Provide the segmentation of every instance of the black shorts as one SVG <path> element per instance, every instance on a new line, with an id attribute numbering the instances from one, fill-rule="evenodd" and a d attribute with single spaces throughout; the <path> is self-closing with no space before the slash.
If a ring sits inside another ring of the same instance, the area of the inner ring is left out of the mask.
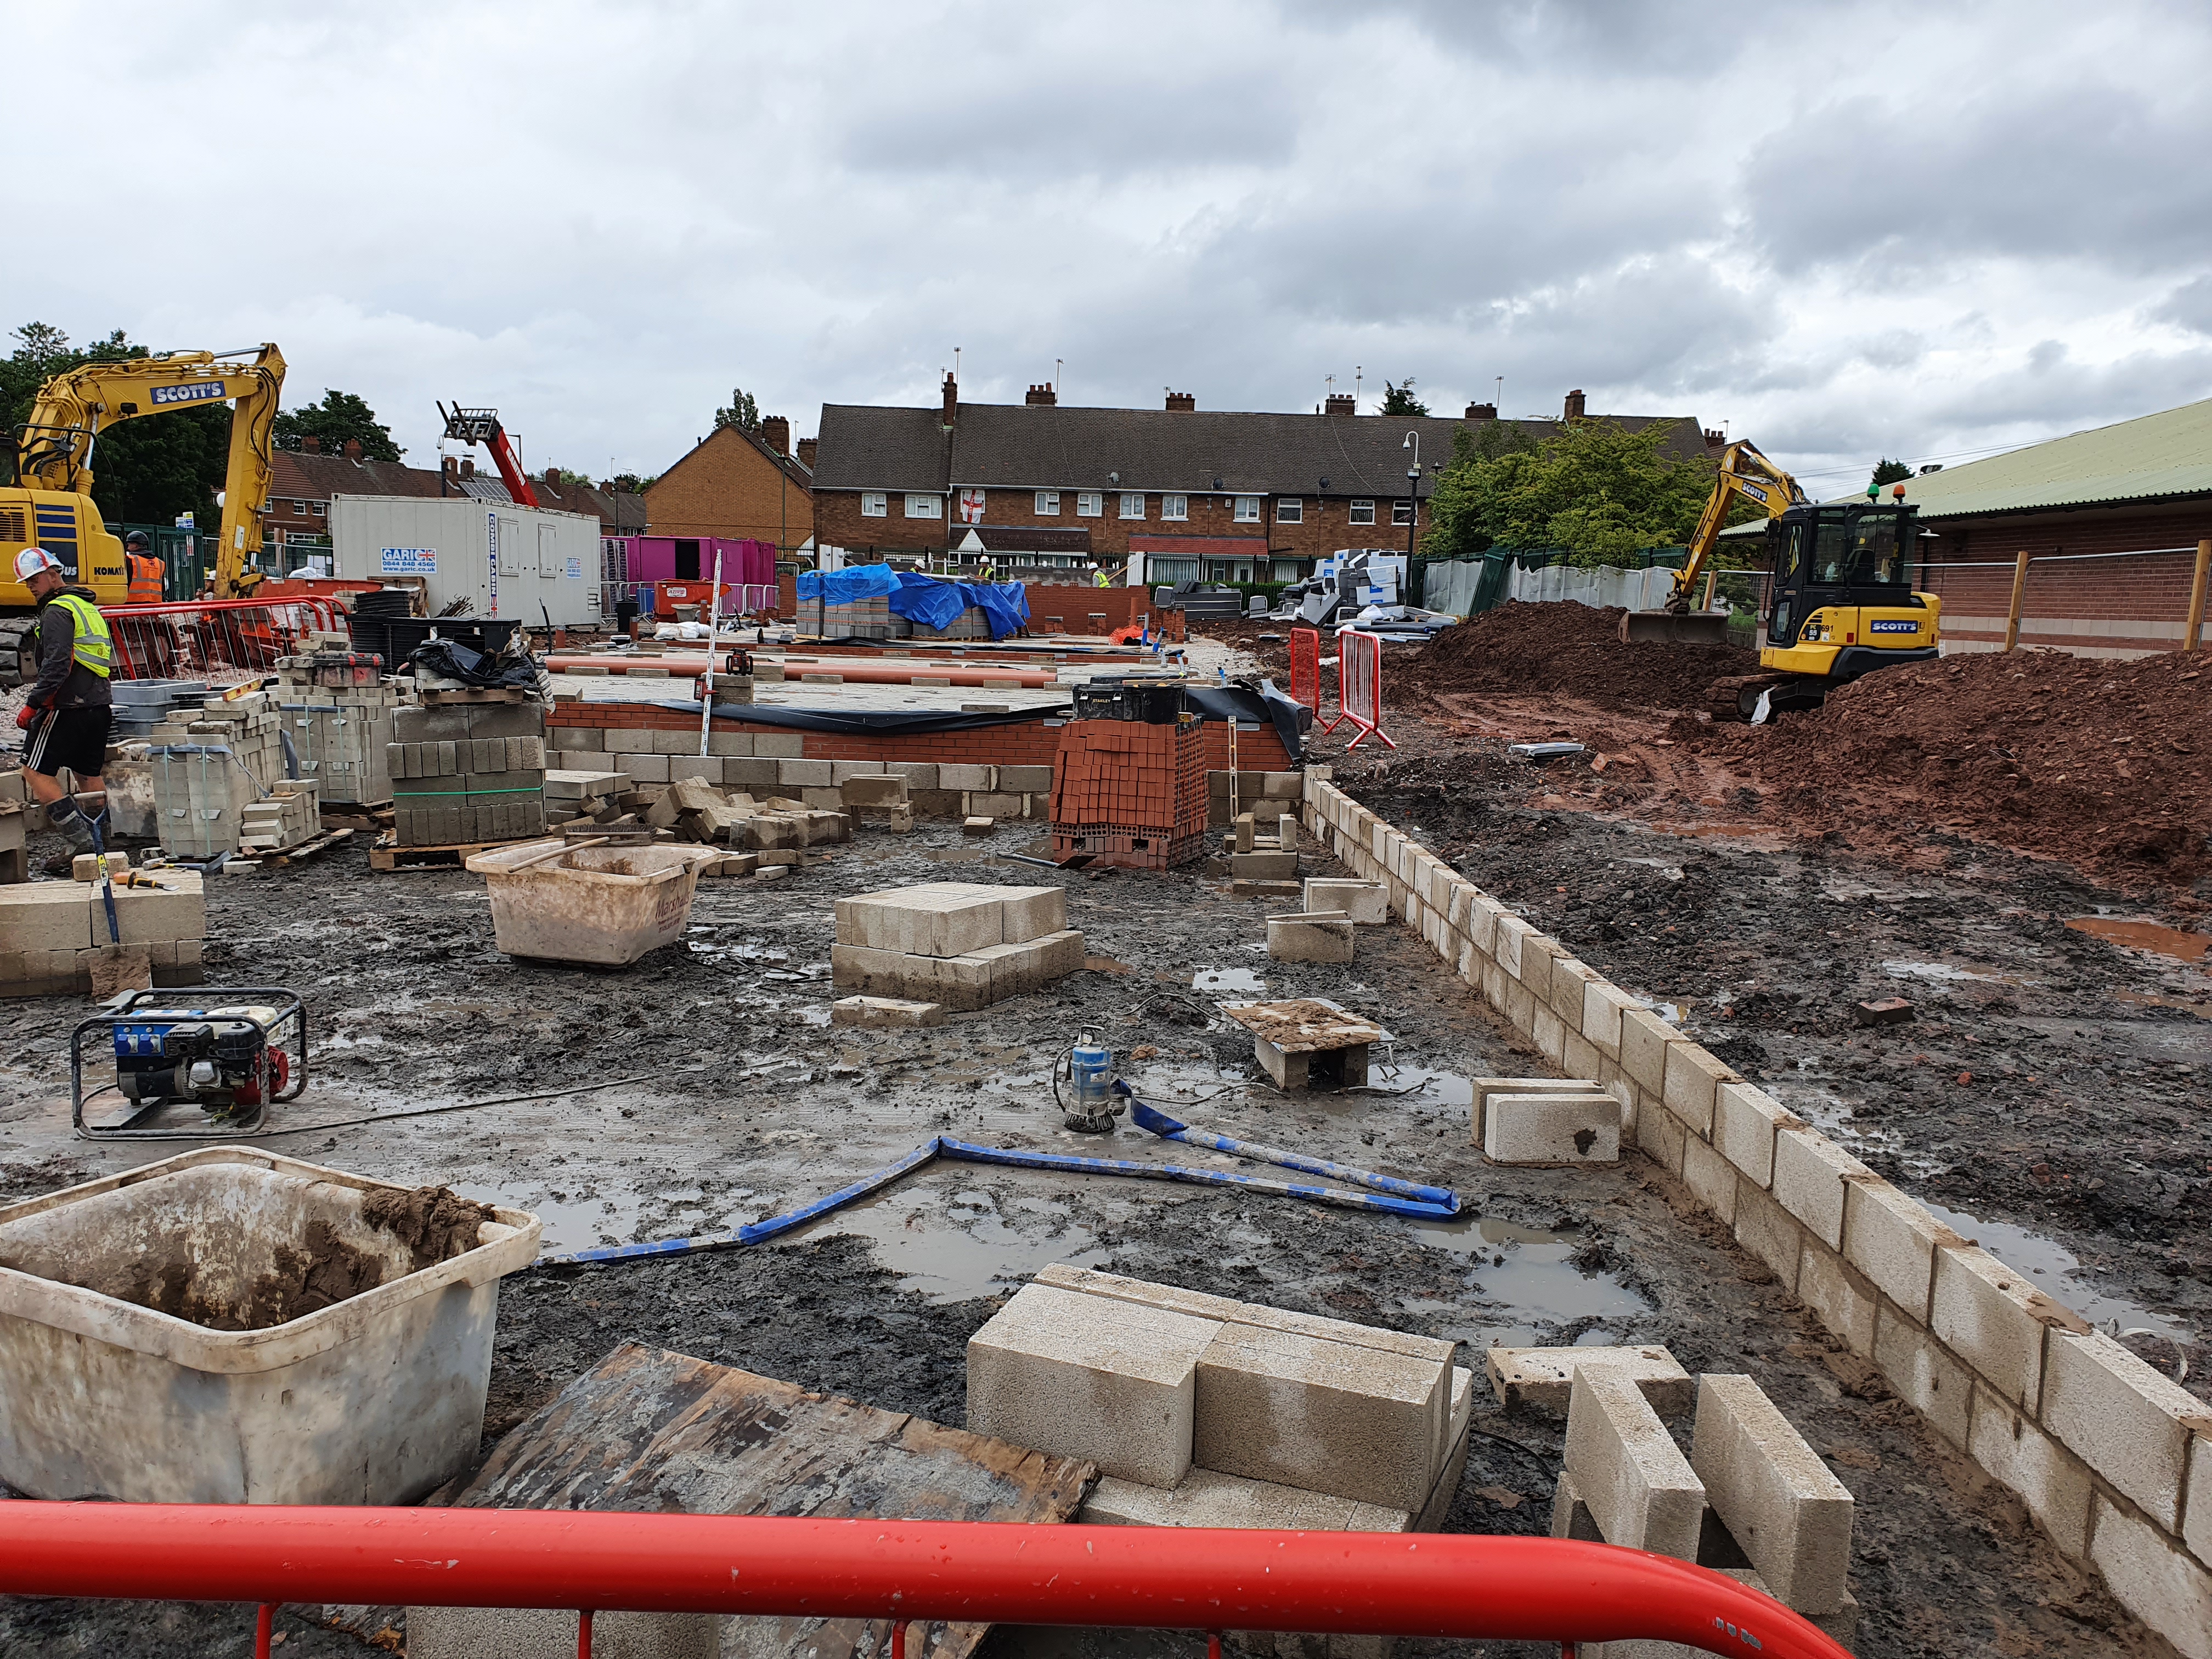
<path id="1" fill-rule="evenodd" d="M 112 719 L 111 706 L 52 708 L 25 732 L 24 769 L 51 776 L 65 768 L 81 779 L 102 775 Z"/>

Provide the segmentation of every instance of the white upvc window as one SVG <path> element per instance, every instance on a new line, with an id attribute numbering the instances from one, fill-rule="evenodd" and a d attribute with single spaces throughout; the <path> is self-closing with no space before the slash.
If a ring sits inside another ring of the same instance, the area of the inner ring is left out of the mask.
<path id="1" fill-rule="evenodd" d="M 1413 502 L 1410 500 L 1398 500 L 1393 501 L 1391 523 L 1396 526 L 1406 526 L 1413 523 Z"/>
<path id="2" fill-rule="evenodd" d="M 1375 502 L 1371 500 L 1354 500 L 1349 503 L 1348 522 L 1356 525 L 1372 525 L 1376 522 Z"/>
<path id="3" fill-rule="evenodd" d="M 1103 514 L 1103 495 L 1101 492 L 1078 492 L 1076 497 L 1076 513 L 1078 516 L 1096 518 Z"/>
<path id="4" fill-rule="evenodd" d="M 1059 516 L 1060 510 L 1060 494 L 1055 490 L 1038 490 L 1035 495 L 1035 514 L 1041 516 Z"/>
<path id="5" fill-rule="evenodd" d="M 939 496 L 929 493 L 910 492 L 906 494 L 904 502 L 905 516 L 908 519 L 938 519 L 942 513 Z"/>
<path id="6" fill-rule="evenodd" d="M 882 518 L 887 516 L 887 495 L 885 492 L 864 492 L 860 495 L 860 510 L 862 516 Z"/>
<path id="7" fill-rule="evenodd" d="M 1239 522 L 1259 522 L 1261 518 L 1261 497 L 1255 495 L 1239 495 L 1235 498 L 1234 520 Z"/>
<path id="8" fill-rule="evenodd" d="M 1119 516 L 1124 520 L 1144 520 L 1146 516 L 1146 493 L 1139 491 L 1125 491 L 1121 493 Z"/>
<path id="9" fill-rule="evenodd" d="M 1297 524 L 1303 521 L 1303 501 L 1297 499 L 1280 499 L 1278 502 L 1278 513 L 1277 522 L 1284 524 Z"/>
<path id="10" fill-rule="evenodd" d="M 1187 495 L 1181 494 L 1168 494 L 1163 495 L 1162 518 L 1166 520 L 1186 521 L 1188 516 Z"/>
<path id="11" fill-rule="evenodd" d="M 320 501 L 312 502 L 313 515 L 319 517 L 327 515 L 327 502 Z"/>

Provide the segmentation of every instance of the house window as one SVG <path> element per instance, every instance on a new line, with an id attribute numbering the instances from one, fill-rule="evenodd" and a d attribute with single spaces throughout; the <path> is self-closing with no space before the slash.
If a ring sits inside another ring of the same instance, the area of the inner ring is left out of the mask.
<path id="1" fill-rule="evenodd" d="M 1278 501 L 1278 523 L 1294 524 L 1303 522 L 1303 501 L 1293 499 L 1284 499 Z"/>
<path id="2" fill-rule="evenodd" d="M 1234 520 L 1238 522 L 1260 522 L 1261 516 L 1261 498 L 1255 495 L 1240 495 L 1235 498 Z"/>
<path id="3" fill-rule="evenodd" d="M 326 516 L 327 502 L 318 501 L 313 503 L 313 514 L 319 517 Z"/>
<path id="4" fill-rule="evenodd" d="M 1185 520 L 1188 518 L 1187 496 L 1180 494 L 1169 494 L 1163 496 L 1162 519 L 1168 520 Z"/>
<path id="5" fill-rule="evenodd" d="M 1401 526 L 1411 525 L 1413 521 L 1413 502 L 1407 500 L 1401 500 L 1393 501 L 1391 521 L 1393 525 Z"/>
<path id="6" fill-rule="evenodd" d="M 294 516 L 301 517 L 307 516 L 308 509 L 307 501 L 295 500 L 291 502 L 291 509 Z"/>
<path id="7" fill-rule="evenodd" d="M 940 514 L 940 505 L 939 497 L 933 494 L 910 493 L 906 494 L 904 504 L 905 516 L 908 519 L 937 519 Z"/>
<path id="8" fill-rule="evenodd" d="M 1076 499 L 1076 511 L 1078 516 L 1091 517 L 1101 516 L 1103 509 L 1103 496 L 1101 492 L 1078 492 Z"/>
<path id="9" fill-rule="evenodd" d="M 885 492 L 862 492 L 860 498 L 860 512 L 863 516 L 883 518 L 887 516 L 887 495 Z"/>
<path id="10" fill-rule="evenodd" d="M 265 514 L 273 512 L 273 501 L 265 498 L 261 507 L 261 512 Z"/>
<path id="11" fill-rule="evenodd" d="M 1119 516 L 1124 520 L 1143 520 L 1146 516 L 1146 498 L 1143 492 L 1125 492 L 1121 493 Z"/>
<path id="12" fill-rule="evenodd" d="M 1035 514 L 1040 516 L 1058 516 L 1060 510 L 1060 496 L 1058 491 L 1039 490 L 1035 495 Z"/>
<path id="13" fill-rule="evenodd" d="M 1354 500 L 1349 504 L 1348 522 L 1354 525 L 1371 525 L 1375 523 L 1375 502 L 1371 500 Z"/>

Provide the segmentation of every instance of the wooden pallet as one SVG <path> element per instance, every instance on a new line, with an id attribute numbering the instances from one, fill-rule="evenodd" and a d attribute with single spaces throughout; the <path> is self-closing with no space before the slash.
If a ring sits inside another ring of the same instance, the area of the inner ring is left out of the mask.
<path id="1" fill-rule="evenodd" d="M 280 867 L 312 858 L 350 842 L 356 832 L 350 828 L 325 830 L 289 847 L 253 854 L 242 853 L 228 862 L 234 867 Z"/>
<path id="2" fill-rule="evenodd" d="M 400 845 L 392 833 L 386 832 L 373 843 L 369 851 L 370 868 L 380 872 L 464 868 L 467 858 L 477 853 L 515 846 L 522 842 L 549 839 L 543 834 L 495 841 L 436 845 Z"/>
<path id="3" fill-rule="evenodd" d="M 372 833 L 392 828 L 394 822 L 394 805 L 391 799 L 371 803 L 334 803 L 319 807 L 321 826 L 325 830 L 344 829 Z"/>

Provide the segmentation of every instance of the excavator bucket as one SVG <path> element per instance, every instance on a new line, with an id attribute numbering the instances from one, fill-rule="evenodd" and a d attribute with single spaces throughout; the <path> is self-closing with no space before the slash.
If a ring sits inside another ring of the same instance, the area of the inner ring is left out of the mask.
<path id="1" fill-rule="evenodd" d="M 1725 645 L 1729 615 L 1726 611 L 1694 611 L 1681 613 L 1659 610 L 1626 611 L 1619 624 L 1619 636 L 1623 642 L 1653 641 L 1686 645 Z"/>

